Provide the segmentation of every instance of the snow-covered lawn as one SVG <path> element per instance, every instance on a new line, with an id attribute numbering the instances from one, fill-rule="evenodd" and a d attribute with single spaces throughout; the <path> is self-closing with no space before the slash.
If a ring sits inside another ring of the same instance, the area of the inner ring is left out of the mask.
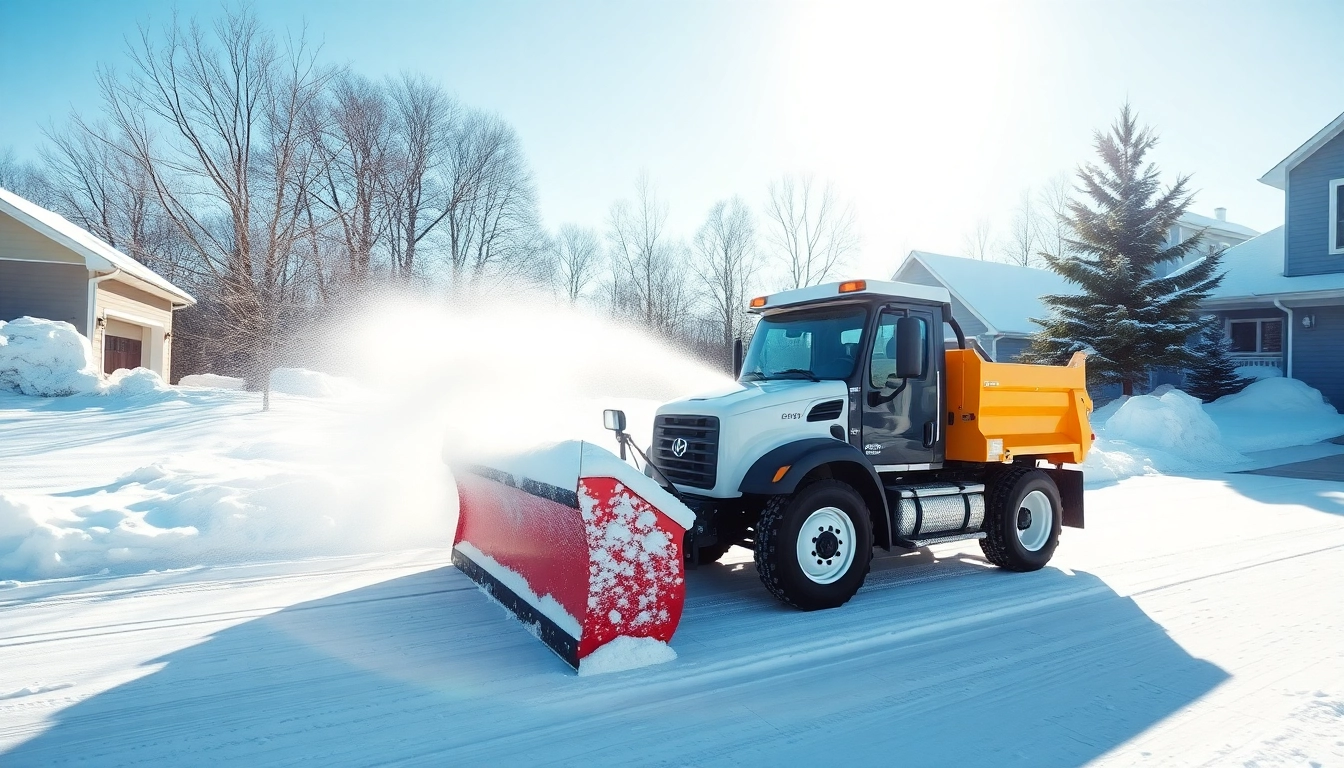
<path id="1" fill-rule="evenodd" d="M 1213 471 L 1129 477 L 1088 491 L 1088 528 L 1067 531 L 1053 566 L 1036 574 L 1009 574 L 986 566 L 975 545 L 879 556 L 865 589 L 844 609 L 806 614 L 783 609 L 759 586 L 748 552 L 691 573 L 686 611 L 668 665 L 579 678 L 447 563 L 452 509 L 434 441 L 359 400 L 276 396 L 272 413 L 259 413 L 256 393 L 191 389 L 148 401 L 0 397 L 0 503 L 41 510 L 81 544 L 56 546 L 71 573 L 103 574 L 33 581 L 35 560 L 10 561 L 0 597 L 0 761 L 3 765 L 496 763 L 779 764 L 867 759 L 957 765 L 1336 764 L 1344 754 L 1344 490 L 1335 484 Z M 1324 444 L 1248 456 L 1255 467 L 1344 451 Z M 144 515 L 146 525 L 209 523 L 194 533 L 115 533 L 117 525 Z"/>
<path id="2" fill-rule="evenodd" d="M 1066 531 L 1051 568 L 1017 575 L 989 567 L 974 544 L 879 555 L 864 589 L 843 609 L 804 614 L 784 608 L 760 586 L 748 551 L 692 572 L 673 662 L 580 678 L 448 563 L 456 510 L 452 479 L 442 460 L 537 440 L 577 438 L 612 446 L 599 424 L 601 407 L 623 407 L 638 442 L 647 444 L 653 403 L 714 383 L 716 374 L 575 321 L 528 332 L 533 351 L 521 367 L 491 339 L 472 335 L 415 376 L 374 360 L 367 388 L 306 371 L 277 371 L 271 412 L 260 413 L 260 396 L 214 377 L 175 389 L 137 373 L 53 399 L 0 392 L 0 765 L 368 764 L 832 764 L 854 760 L 921 765 L 1338 765 L 1344 759 L 1344 490 L 1339 484 L 1236 472 L 1343 453 L 1344 447 L 1316 441 L 1344 433 L 1344 418 L 1295 381 L 1271 379 L 1205 408 L 1176 391 L 1114 404 L 1096 414 L 1097 447 L 1088 464 L 1087 529 Z M 378 330 L 376 350 L 438 342 L 442 322 Z M 7 351 L 10 376 L 28 375 L 56 358 L 33 345 Z M 85 379 L 76 353 L 54 389 Z M 519 337 L 501 316 L 492 328 Z M 570 338 L 596 340 L 576 352 Z M 458 367 L 490 375 L 453 376 Z"/>

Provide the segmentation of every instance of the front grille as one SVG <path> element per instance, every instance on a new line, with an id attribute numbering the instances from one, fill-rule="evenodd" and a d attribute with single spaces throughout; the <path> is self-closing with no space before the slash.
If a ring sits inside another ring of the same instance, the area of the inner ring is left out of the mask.
<path id="1" fill-rule="evenodd" d="M 719 434 L 719 421 L 717 417 L 685 415 L 661 415 L 656 418 L 653 445 L 653 461 L 669 480 L 679 485 L 705 489 L 713 488 L 717 479 L 717 454 Z M 686 440 L 686 449 L 680 457 L 674 453 L 674 444 L 678 438 Z"/>

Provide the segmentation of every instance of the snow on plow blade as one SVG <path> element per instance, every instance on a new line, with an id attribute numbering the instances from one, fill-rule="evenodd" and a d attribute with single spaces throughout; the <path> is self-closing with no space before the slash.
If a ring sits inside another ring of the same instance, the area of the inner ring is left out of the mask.
<path id="1" fill-rule="evenodd" d="M 452 558 L 456 566 L 529 626 L 537 637 L 577 670 L 585 657 L 619 637 L 648 638 L 667 643 L 679 622 L 684 598 L 683 534 L 695 521 L 692 512 L 651 480 L 606 451 L 588 443 L 575 441 L 457 471 L 459 515 Z"/>

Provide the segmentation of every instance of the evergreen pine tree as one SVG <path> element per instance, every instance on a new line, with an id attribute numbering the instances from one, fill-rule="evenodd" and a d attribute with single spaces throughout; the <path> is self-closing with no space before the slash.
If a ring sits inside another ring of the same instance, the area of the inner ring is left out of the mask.
<path id="1" fill-rule="evenodd" d="M 1201 332 L 1191 347 L 1193 360 L 1187 372 L 1185 390 L 1189 394 L 1207 403 L 1226 395 L 1240 391 L 1252 381 L 1237 375 L 1236 364 L 1229 355 L 1231 345 L 1214 317 L 1206 317 Z"/>
<path id="2" fill-rule="evenodd" d="M 1051 310 L 1050 318 L 1033 320 L 1041 326 L 1026 356 L 1034 362 L 1062 364 L 1076 351 L 1089 351 L 1088 376 L 1095 384 L 1120 383 L 1126 396 L 1157 367 L 1187 368 L 1193 360 L 1185 341 L 1201 328 L 1196 315 L 1199 303 L 1223 278 L 1216 273 L 1222 256 L 1218 252 L 1162 278 L 1155 275 L 1158 266 L 1198 252 L 1203 232 L 1168 247 L 1168 232 L 1193 201 L 1186 191 L 1189 176 L 1179 177 L 1173 186 L 1160 190 L 1158 169 L 1143 159 L 1158 140 L 1149 127 L 1141 128 L 1127 103 L 1108 133 L 1096 132 L 1094 143 L 1102 165 L 1086 164 L 1078 170 L 1079 190 L 1086 198 L 1070 202 L 1064 220 L 1076 237 L 1067 241 L 1071 255 L 1041 254 L 1048 266 L 1081 289 L 1076 295 L 1050 295 L 1042 297 Z"/>

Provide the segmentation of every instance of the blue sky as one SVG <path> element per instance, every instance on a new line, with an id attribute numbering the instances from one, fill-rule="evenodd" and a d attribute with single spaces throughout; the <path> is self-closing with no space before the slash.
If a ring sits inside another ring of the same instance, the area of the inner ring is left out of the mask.
<path id="1" fill-rule="evenodd" d="M 830 180 L 856 205 L 864 247 L 854 272 L 884 274 L 910 248 L 960 253 L 964 234 L 982 217 L 1003 228 L 1021 192 L 1090 158 L 1091 131 L 1108 123 L 1126 97 L 1163 136 L 1155 158 L 1166 173 L 1193 173 L 1197 213 L 1227 206 L 1231 219 L 1263 231 L 1282 223 L 1282 193 L 1257 182 L 1262 174 L 1344 109 L 1344 58 L 1336 53 L 1344 26 L 1344 2 L 1179 2 L 851 3 L 673 2 L 650 3 L 380 2 L 285 0 L 255 3 L 258 13 L 276 29 L 307 27 L 327 58 L 377 78 L 407 69 L 433 75 L 467 104 L 498 112 L 517 128 L 528 153 L 547 225 L 571 222 L 602 228 L 612 201 L 630 194 L 636 175 L 645 168 L 671 209 L 671 228 L 688 238 L 713 202 L 738 193 L 759 210 L 769 181 L 787 172 L 809 172 Z M 35 158 L 41 126 L 75 109 L 96 111 L 95 67 L 123 65 L 124 40 L 140 23 L 161 24 L 173 14 L 212 16 L 221 4 L 143 0 L 97 2 L 0 0 L 0 145 Z"/>

